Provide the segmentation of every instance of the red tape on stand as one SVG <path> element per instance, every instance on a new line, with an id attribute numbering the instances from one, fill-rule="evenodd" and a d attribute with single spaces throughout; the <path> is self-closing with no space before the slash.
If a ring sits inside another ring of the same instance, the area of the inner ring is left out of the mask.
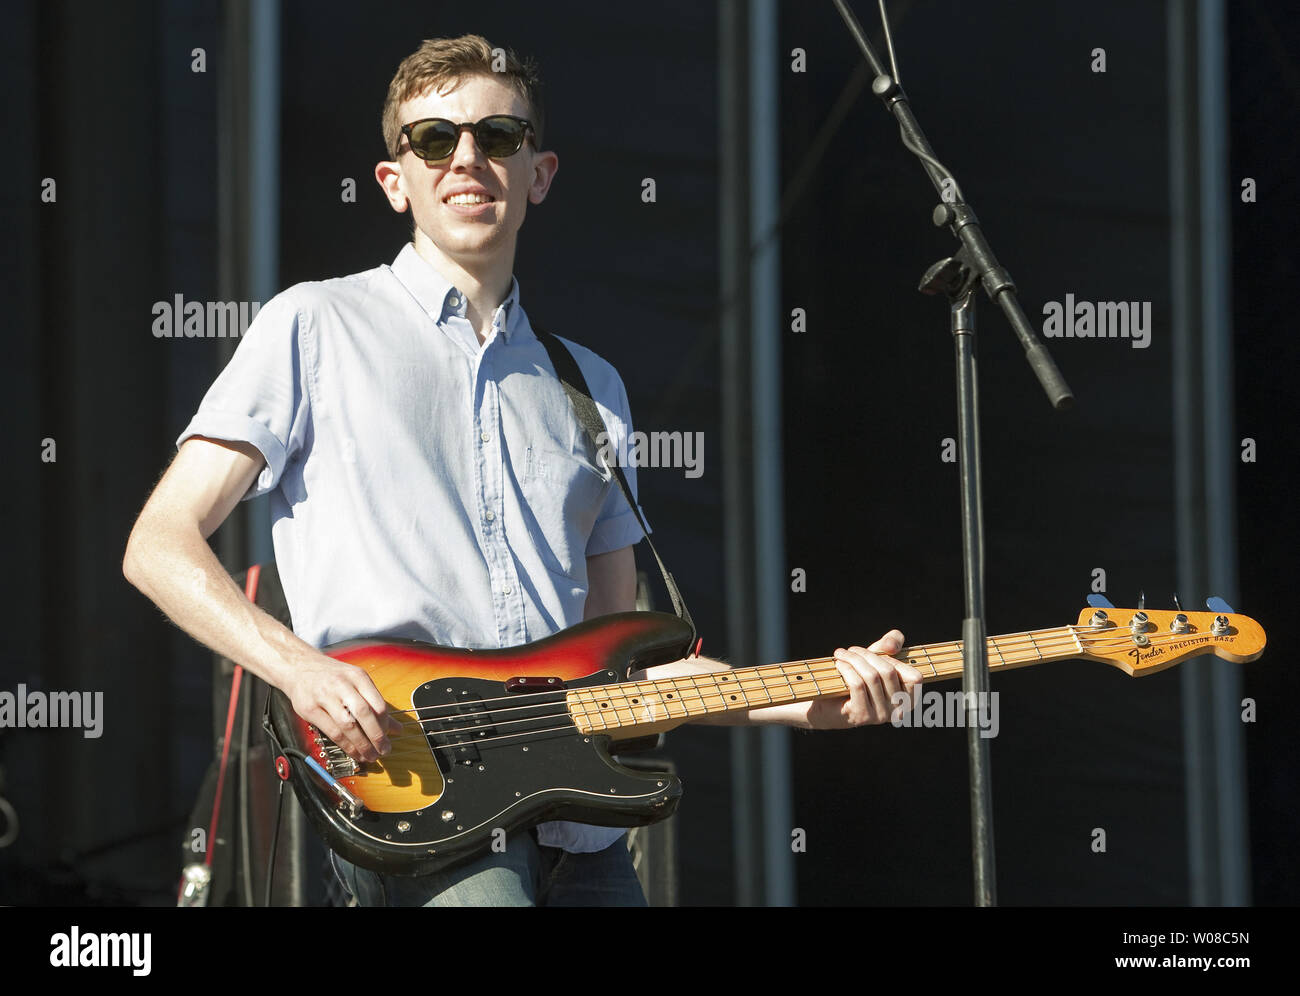
<path id="1" fill-rule="evenodd" d="M 219 816 L 227 770 L 233 724 L 237 711 L 243 670 L 242 666 L 236 664 L 233 673 L 218 781 L 208 835 L 205 862 L 206 866 L 211 867 L 217 833 Z M 245 594 L 250 602 L 255 602 L 260 576 L 260 565 L 254 565 L 248 569 L 246 576 Z"/>

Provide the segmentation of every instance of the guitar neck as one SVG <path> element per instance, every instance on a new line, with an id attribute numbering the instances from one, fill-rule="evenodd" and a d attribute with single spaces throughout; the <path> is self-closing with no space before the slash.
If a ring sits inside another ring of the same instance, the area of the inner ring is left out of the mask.
<path id="1" fill-rule="evenodd" d="M 849 692 L 832 658 L 828 657 L 729 670 L 713 673 L 602 685 L 569 691 L 567 701 L 576 725 L 584 733 L 618 733 L 620 740 L 652 734 L 703 716 L 779 704 L 845 696 Z M 986 641 L 990 671 L 999 671 L 1083 656 L 1084 650 L 1072 626 L 991 637 Z M 962 642 L 954 641 L 905 648 L 894 657 L 908 662 L 921 671 L 926 682 L 959 677 L 963 671 Z"/>

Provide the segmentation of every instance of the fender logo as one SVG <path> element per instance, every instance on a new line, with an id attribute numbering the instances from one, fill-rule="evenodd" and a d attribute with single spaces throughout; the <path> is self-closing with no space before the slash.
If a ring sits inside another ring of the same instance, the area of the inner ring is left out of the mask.
<path id="1" fill-rule="evenodd" d="M 1235 642 L 1235 635 L 1228 635 L 1220 637 L 1207 635 L 1194 637 L 1179 641 L 1173 648 L 1166 646 L 1153 647 L 1143 652 L 1142 648 L 1135 648 L 1127 653 L 1137 664 L 1143 661 L 1149 661 L 1164 655 L 1170 649 L 1184 650 L 1191 647 L 1216 642 L 1228 644 Z"/>

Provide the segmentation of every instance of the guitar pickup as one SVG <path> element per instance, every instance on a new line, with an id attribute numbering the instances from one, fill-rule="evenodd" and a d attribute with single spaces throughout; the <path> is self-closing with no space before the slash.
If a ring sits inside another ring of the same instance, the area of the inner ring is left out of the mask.
<path id="1" fill-rule="evenodd" d="M 454 766 L 468 766 L 476 764 L 482 759 L 475 743 L 479 740 L 492 740 L 498 736 L 491 714 L 478 696 L 465 692 L 460 700 L 443 705 L 428 701 L 418 693 L 413 699 L 416 709 L 439 709 L 447 711 L 439 722 L 425 719 L 422 724 L 426 727 L 426 737 L 439 762 L 440 768 L 445 772 L 452 770 Z"/>
<path id="2" fill-rule="evenodd" d="M 505 682 L 505 689 L 507 693 L 525 692 L 534 692 L 555 689 L 562 689 L 566 687 L 565 683 L 557 677 L 516 676 L 509 679 Z"/>

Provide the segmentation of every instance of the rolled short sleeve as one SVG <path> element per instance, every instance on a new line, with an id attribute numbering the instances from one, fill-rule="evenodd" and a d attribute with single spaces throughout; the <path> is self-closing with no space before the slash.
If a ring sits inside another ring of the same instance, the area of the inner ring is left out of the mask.
<path id="1" fill-rule="evenodd" d="M 309 364 L 305 355 L 306 338 L 303 318 L 293 296 L 287 291 L 273 297 L 258 312 L 224 370 L 212 384 L 191 421 L 176 440 L 178 449 L 185 440 L 194 436 L 250 443 L 258 449 L 266 463 L 242 501 L 271 491 L 278 485 L 287 463 L 299 453 L 307 439 L 310 420 Z"/>
<path id="2" fill-rule="evenodd" d="M 610 486 L 589 538 L 585 554 L 589 557 L 617 550 L 636 543 L 646 536 L 615 477 Z M 634 500 L 638 498 L 636 470 L 630 459 L 632 426 L 630 408 L 622 379 L 610 368 L 612 379 L 608 410 L 602 411 L 610 438 L 610 445 L 607 451 L 612 460 L 619 460 Z M 638 501 L 637 508 L 646 519 Z"/>

